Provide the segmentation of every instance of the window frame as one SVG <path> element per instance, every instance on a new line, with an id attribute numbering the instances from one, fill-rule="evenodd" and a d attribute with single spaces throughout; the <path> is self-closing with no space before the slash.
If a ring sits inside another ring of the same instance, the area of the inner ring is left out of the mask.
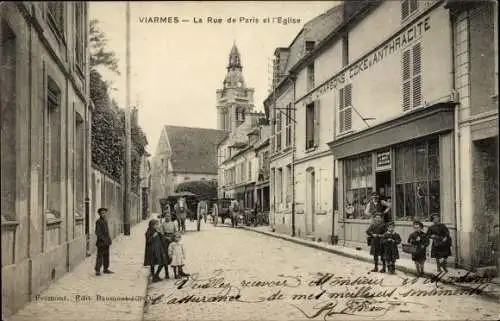
<path id="1" fill-rule="evenodd" d="M 84 76 L 86 67 L 86 32 L 87 34 L 86 26 L 87 12 L 86 7 L 86 3 L 82 1 L 78 1 L 74 3 L 75 25 L 75 62 L 76 68 L 80 74 L 80 76 Z"/>
<path id="2" fill-rule="evenodd" d="M 315 120 L 316 106 L 315 102 L 310 102 L 312 103 L 307 104 L 305 108 L 306 114 L 305 120 L 306 124 L 305 129 L 306 134 L 305 137 L 306 139 L 305 146 L 306 151 L 315 147 L 315 136 L 314 138 L 315 131 L 314 126 L 315 128 Z"/>
<path id="3" fill-rule="evenodd" d="M 46 5 L 46 17 L 49 25 L 52 30 L 56 36 L 56 38 L 64 43 L 65 42 L 66 22 L 65 11 L 66 13 L 66 7 L 63 2 L 57 1 L 49 1 Z"/>
<path id="4" fill-rule="evenodd" d="M 419 5 L 418 0 L 402 0 L 401 3 L 401 21 L 404 22 L 414 15 L 419 11 Z"/>
<path id="5" fill-rule="evenodd" d="M 362 154 L 344 159 L 342 163 L 343 173 L 343 207 L 344 219 L 349 220 L 366 220 L 371 218 L 365 216 L 364 212 L 366 205 L 370 198 L 371 193 L 375 190 L 375 171 L 372 152 Z M 352 198 L 352 204 L 355 211 L 351 214 L 347 213 L 346 209 L 349 203 L 347 202 L 348 198 Z M 354 173 L 359 174 L 361 171 L 365 175 L 353 175 Z M 364 196 L 364 197 L 360 202 L 359 199 Z M 352 215 L 354 217 L 348 217 L 348 215 Z M 363 166 L 359 166 L 359 164 L 364 164 Z"/>
<path id="6" fill-rule="evenodd" d="M 307 84 L 306 84 L 308 92 L 315 88 L 315 65 L 314 60 L 313 62 L 308 65 L 307 65 L 306 69 L 307 75 Z"/>

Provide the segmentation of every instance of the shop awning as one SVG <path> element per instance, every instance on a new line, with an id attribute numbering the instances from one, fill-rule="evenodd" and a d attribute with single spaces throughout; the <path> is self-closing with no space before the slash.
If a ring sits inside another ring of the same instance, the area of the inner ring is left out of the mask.
<path id="1" fill-rule="evenodd" d="M 344 158 L 375 150 L 421 137 L 452 130 L 454 125 L 454 114 L 453 114 L 455 103 L 441 103 L 424 108 L 420 108 L 415 110 L 395 119 L 373 126 L 365 130 L 359 131 L 347 136 L 342 137 L 334 141 L 328 143 L 333 155 L 338 159 Z"/>

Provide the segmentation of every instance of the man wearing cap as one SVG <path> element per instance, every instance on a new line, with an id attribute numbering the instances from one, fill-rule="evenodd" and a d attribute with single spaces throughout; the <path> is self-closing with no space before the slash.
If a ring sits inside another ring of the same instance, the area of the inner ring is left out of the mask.
<path id="1" fill-rule="evenodd" d="M 384 222 L 386 223 L 390 221 L 391 221 L 390 213 L 391 209 L 391 204 L 388 202 L 384 200 L 380 200 L 380 196 L 377 192 L 373 192 L 371 195 L 371 199 L 367 204 L 364 211 L 365 215 L 372 217 L 377 213 L 380 213 L 383 217 Z"/>
<path id="2" fill-rule="evenodd" d="M 106 215 L 108 211 L 106 208 L 99 208 L 98 210 L 99 218 L 96 222 L 96 226 L 95 231 L 97 238 L 96 244 L 97 250 L 95 269 L 97 276 L 102 275 L 100 271 L 102 266 L 104 267 L 103 273 L 108 274 L 112 274 L 113 272 L 109 270 L 109 249 L 112 242 L 110 237 L 108 224 L 106 219 Z"/>

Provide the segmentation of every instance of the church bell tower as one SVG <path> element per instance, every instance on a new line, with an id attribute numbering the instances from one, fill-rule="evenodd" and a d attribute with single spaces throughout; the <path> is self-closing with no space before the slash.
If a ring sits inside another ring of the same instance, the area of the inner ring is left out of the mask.
<path id="1" fill-rule="evenodd" d="M 218 119 L 217 129 L 228 131 L 232 131 L 244 122 L 247 114 L 253 111 L 254 106 L 253 104 L 254 88 L 247 88 L 242 72 L 241 57 L 235 43 L 230 52 L 226 75 L 223 84 L 223 88 L 216 91 L 216 95 Z"/>

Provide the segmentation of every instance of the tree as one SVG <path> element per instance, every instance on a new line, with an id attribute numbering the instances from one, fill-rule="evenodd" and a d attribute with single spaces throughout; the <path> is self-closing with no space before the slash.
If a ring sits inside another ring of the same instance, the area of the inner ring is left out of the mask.
<path id="1" fill-rule="evenodd" d="M 119 75 L 117 59 L 115 53 L 107 49 L 107 39 L 104 33 L 99 29 L 97 20 L 92 20 L 90 24 L 90 50 L 91 54 L 90 89 L 90 95 L 95 107 L 92 116 L 92 163 L 116 181 L 121 180 L 124 163 L 125 133 L 125 112 L 109 94 L 110 83 L 105 81 L 97 69 L 101 67 L 108 69 Z M 140 179 L 140 166 L 142 157 L 146 151 L 145 148 L 148 143 L 145 134 L 136 121 L 132 121 L 131 128 L 131 185 L 132 191 L 137 192 Z M 135 107 L 132 119 L 137 119 Z"/>
<path id="2" fill-rule="evenodd" d="M 116 53 L 107 49 L 107 44 L 108 40 L 105 33 L 99 29 L 98 24 L 98 20 L 94 19 L 90 21 L 89 32 L 90 36 L 89 39 L 90 61 L 90 68 L 93 69 L 100 66 L 106 68 L 111 71 L 120 76 L 120 73 L 118 67 L 118 58 L 116 57 Z"/>

